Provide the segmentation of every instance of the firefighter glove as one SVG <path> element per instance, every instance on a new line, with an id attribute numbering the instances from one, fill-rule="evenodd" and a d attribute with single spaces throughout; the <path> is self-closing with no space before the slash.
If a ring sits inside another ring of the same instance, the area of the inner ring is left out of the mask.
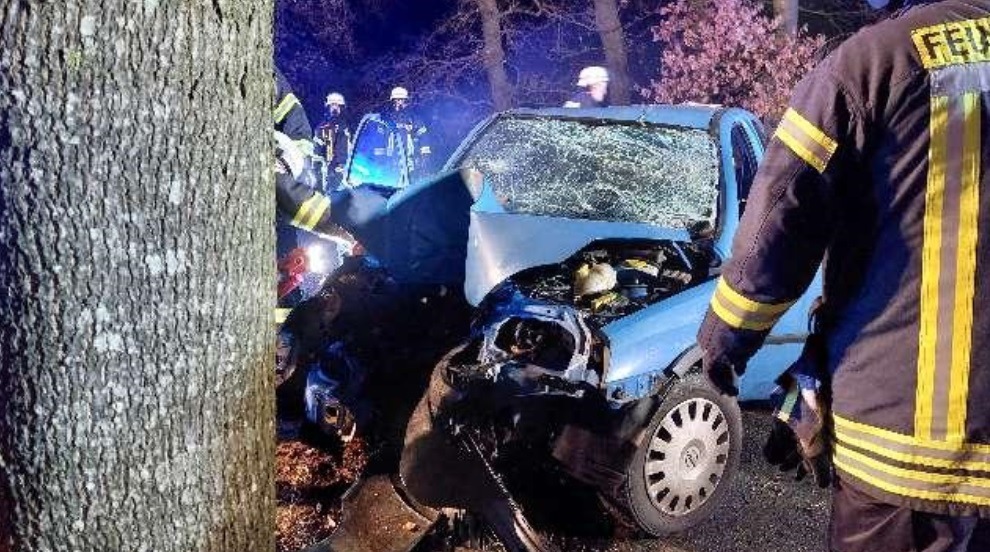
<path id="1" fill-rule="evenodd" d="M 800 480 L 810 473 L 818 486 L 824 488 L 829 486 L 833 480 L 832 471 L 830 438 L 827 426 L 827 408 L 820 392 L 816 387 L 799 384 L 799 379 L 786 372 L 778 382 L 778 388 L 770 399 L 775 405 L 772 427 L 763 450 L 765 459 L 771 464 L 779 467 L 782 472 L 796 469 L 796 479 Z"/>

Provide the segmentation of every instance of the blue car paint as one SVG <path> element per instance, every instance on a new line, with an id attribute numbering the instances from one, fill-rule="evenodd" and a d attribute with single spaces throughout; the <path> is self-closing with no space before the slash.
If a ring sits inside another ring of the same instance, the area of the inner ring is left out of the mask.
<path id="1" fill-rule="evenodd" d="M 758 159 L 762 159 L 764 149 L 754 116 L 742 110 L 705 106 L 632 106 L 602 109 L 520 109 L 494 115 L 475 127 L 447 162 L 444 176 L 399 191 L 371 219 L 385 219 L 387 229 L 367 246 L 405 281 L 455 282 L 461 275 L 468 300 L 476 306 L 500 283 L 525 268 L 561 262 L 591 242 L 605 238 L 648 238 L 688 241 L 687 232 L 639 224 L 578 220 L 505 213 L 488 187 L 472 194 L 464 183 L 454 184 L 456 170 L 470 146 L 487 127 L 501 117 L 537 117 L 614 120 L 706 129 L 716 138 L 720 159 L 720 190 L 713 248 L 720 259 L 727 259 L 738 224 L 740 201 L 733 163 L 731 132 L 734 124 L 742 125 Z M 714 290 L 715 274 L 711 279 L 605 326 L 601 331 L 608 341 L 610 357 L 603 384 L 608 397 L 615 405 L 647 396 L 679 358 L 696 346 L 696 336 Z M 796 359 L 807 332 L 807 311 L 821 288 L 818 277 L 807 292 L 775 326 L 765 348 L 752 359 L 740 386 L 742 400 L 767 399 L 773 388 L 773 380 Z M 421 216 L 430 210 L 444 221 L 423 225 L 414 222 L 413 213 Z M 424 258 L 438 245 L 444 251 L 439 260 Z M 458 214 L 470 212 L 470 223 Z"/>
<path id="2" fill-rule="evenodd" d="M 645 225 L 534 217 L 548 224 L 540 225 L 516 215 L 503 214 L 497 218 L 486 214 L 485 208 L 475 205 L 472 210 L 465 288 L 466 297 L 476 306 L 495 285 L 525 268 L 561 261 L 598 238 L 652 238 L 688 241 L 687 233 Z M 601 329 L 609 341 L 610 360 L 604 383 L 608 397 L 617 403 L 638 399 L 650 393 L 667 368 L 696 344 L 696 336 L 716 286 L 713 279 L 616 321 Z M 758 160 L 763 158 L 764 147 L 753 116 L 740 109 L 721 109 L 704 106 L 632 106 L 626 108 L 517 110 L 493 116 L 477 126 L 452 156 L 445 168 L 454 169 L 481 133 L 501 117 L 547 117 L 621 120 L 704 129 L 717 136 L 720 161 L 720 194 L 714 247 L 719 257 L 727 260 L 738 223 L 740 198 L 733 163 L 731 132 L 733 125 L 741 124 Z M 807 313 L 820 288 L 820 279 L 816 278 L 809 290 L 776 325 L 765 347 L 752 359 L 740 384 L 740 400 L 760 400 L 768 398 L 775 385 L 773 380 L 797 358 L 807 333 Z M 487 250 L 484 255 L 478 248 L 482 242 Z M 521 228 L 512 221 L 523 222 Z"/>
<path id="3" fill-rule="evenodd" d="M 614 322 L 602 329 L 610 343 L 610 361 L 605 383 L 609 397 L 622 397 L 628 400 L 640 398 L 651 391 L 660 374 L 696 343 L 697 334 L 715 288 L 715 278 Z M 752 358 L 740 383 L 740 400 L 767 400 L 775 385 L 774 381 L 798 356 L 807 334 L 807 316 L 814 298 L 821 292 L 820 276 L 816 278 L 810 288 L 775 326 L 765 346 Z M 731 131 L 733 124 L 743 124 L 758 159 L 762 159 L 764 149 L 751 115 L 741 110 L 729 109 L 711 120 L 718 132 L 721 163 L 721 189 L 717 222 L 718 232 L 715 248 L 720 257 L 727 260 L 738 224 L 740 199 L 733 165 Z"/>

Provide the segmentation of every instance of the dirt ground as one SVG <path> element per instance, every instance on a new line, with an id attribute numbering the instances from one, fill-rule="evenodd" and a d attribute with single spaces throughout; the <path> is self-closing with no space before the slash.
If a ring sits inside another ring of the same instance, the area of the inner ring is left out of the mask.
<path id="1" fill-rule="evenodd" d="M 744 412 L 744 429 L 746 433 L 739 472 L 727 499 L 711 520 L 684 534 L 655 540 L 627 536 L 631 532 L 619 528 L 607 538 L 577 538 L 560 534 L 556 540 L 569 552 L 761 552 L 777 550 L 792 552 L 824 552 L 829 502 L 828 493 L 815 487 L 809 480 L 794 482 L 792 473 L 782 474 L 762 460 L 760 449 L 769 427 L 769 419 L 764 412 Z M 279 504 L 277 520 L 278 552 L 293 552 L 325 538 L 334 528 L 339 517 L 339 496 L 360 472 L 367 459 L 362 445 L 358 441 L 343 449 L 328 447 L 321 450 L 299 441 L 279 443 L 277 478 Z M 500 546 L 482 546 L 485 552 L 498 551 Z"/>
<path id="2" fill-rule="evenodd" d="M 334 444 L 302 439 L 279 441 L 276 452 L 276 494 L 278 503 L 276 515 L 277 552 L 296 552 L 328 537 L 336 526 L 340 511 L 339 498 L 365 467 L 367 460 L 363 443 L 357 439 L 343 447 Z"/>

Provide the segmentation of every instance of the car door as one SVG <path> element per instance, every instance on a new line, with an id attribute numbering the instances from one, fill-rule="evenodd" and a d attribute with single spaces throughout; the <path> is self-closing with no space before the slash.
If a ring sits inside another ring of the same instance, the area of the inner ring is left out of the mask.
<path id="1" fill-rule="evenodd" d="M 408 153 L 402 140 L 398 139 L 392 125 L 378 114 L 373 113 L 363 116 L 355 132 L 354 145 L 346 166 L 344 183 L 351 188 L 363 185 L 370 185 L 388 188 L 405 188 L 409 183 L 409 172 Z"/>

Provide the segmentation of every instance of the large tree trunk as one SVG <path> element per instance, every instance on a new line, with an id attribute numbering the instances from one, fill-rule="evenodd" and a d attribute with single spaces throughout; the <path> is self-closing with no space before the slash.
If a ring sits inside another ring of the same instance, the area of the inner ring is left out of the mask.
<path id="1" fill-rule="evenodd" d="M 240 552 L 274 550 L 273 415 L 271 312 L 274 301 L 273 225 L 274 199 L 270 155 L 272 86 L 270 1 L 163 2 L 158 0 L 0 0 L 0 547 L 20 552 L 72 551 Z"/>
<path id="2" fill-rule="evenodd" d="M 790 36 L 796 36 L 798 31 L 799 15 L 799 0 L 773 0 L 774 15 L 781 20 L 779 31 Z"/>
<path id="3" fill-rule="evenodd" d="M 496 109 L 500 111 L 512 107 L 513 99 L 513 90 L 505 69 L 505 54 L 502 43 L 501 13 L 495 0 L 476 0 L 481 15 L 484 45 L 483 56 L 483 61 L 488 77 L 494 105 Z"/>
<path id="4" fill-rule="evenodd" d="M 609 96 L 611 105 L 628 105 L 630 101 L 630 83 L 628 67 L 628 59 L 623 28 L 619 17 L 618 8 L 616 0 L 594 0 L 596 26 L 603 45 L 610 75 Z"/>

